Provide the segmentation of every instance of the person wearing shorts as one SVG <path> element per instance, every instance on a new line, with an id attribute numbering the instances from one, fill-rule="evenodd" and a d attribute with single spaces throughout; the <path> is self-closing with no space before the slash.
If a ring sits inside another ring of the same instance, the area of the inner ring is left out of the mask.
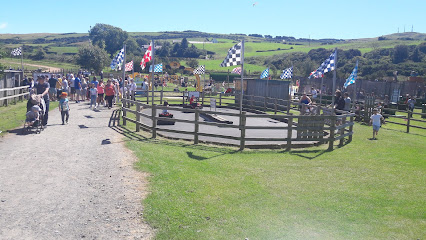
<path id="1" fill-rule="evenodd" d="M 381 126 L 381 122 L 383 121 L 384 123 L 384 117 L 380 114 L 378 113 L 378 109 L 376 108 L 374 109 L 373 110 L 373 115 L 371 117 L 370 124 L 372 124 L 373 128 L 373 136 L 372 140 L 376 140 L 376 136 L 377 136 Z"/>

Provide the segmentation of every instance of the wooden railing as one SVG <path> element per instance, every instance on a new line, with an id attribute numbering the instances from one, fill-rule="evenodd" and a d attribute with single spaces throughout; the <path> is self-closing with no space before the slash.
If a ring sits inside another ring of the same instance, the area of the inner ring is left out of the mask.
<path id="1" fill-rule="evenodd" d="M 246 142 L 262 141 L 260 142 L 285 142 L 284 146 L 289 150 L 301 144 L 296 142 L 315 142 L 319 144 L 329 143 L 329 150 L 332 150 L 335 141 L 339 141 L 339 145 L 343 145 L 346 137 L 348 142 L 352 141 L 354 114 L 332 115 L 308 115 L 304 116 L 284 115 L 258 114 L 247 114 L 247 112 L 235 113 L 210 111 L 177 107 L 150 105 L 140 101 L 135 101 L 127 99 L 122 99 L 122 111 L 123 125 L 126 125 L 128 121 L 136 124 L 136 131 L 144 130 L 152 133 L 152 138 L 157 138 L 157 131 L 181 134 L 193 135 L 193 143 L 198 145 L 200 136 L 207 137 L 227 139 L 239 141 L 238 147 L 242 150 L 247 147 L 251 147 Z M 238 124 L 227 124 L 215 122 L 210 122 L 200 121 L 200 114 L 219 114 L 225 116 L 239 117 Z M 264 130 L 287 130 L 287 136 L 272 138 L 270 136 L 260 137 L 253 137 L 247 136 L 246 131 L 251 129 Z M 225 129 L 239 129 L 240 133 L 238 136 L 229 136 L 208 132 L 201 132 L 199 126 L 201 125 L 213 126 Z M 286 122 L 287 126 L 259 126 L 247 125 L 247 120 L 251 118 L 263 118 L 270 119 L 272 118 L 281 122 Z M 158 111 L 164 109 L 188 113 L 194 113 L 194 119 L 192 120 L 177 118 L 172 119 L 158 116 Z M 157 127 L 157 120 L 169 121 L 173 121 L 177 123 L 188 123 L 193 125 L 193 130 L 162 128 Z M 128 117 L 129 113 L 135 114 L 135 118 Z M 265 146 L 275 148 L 278 144 Z M 146 120 L 142 122 L 142 117 Z M 292 134 L 294 130 L 296 134 Z"/>
<path id="2" fill-rule="evenodd" d="M 4 106 L 3 105 L 7 106 L 11 101 L 15 103 L 18 101 L 21 101 L 25 98 L 23 97 L 29 95 L 29 94 L 28 90 L 29 86 L 20 86 L 22 87 L 8 88 L 0 89 L 0 106 Z"/>
<path id="3" fill-rule="evenodd" d="M 425 123 L 426 126 L 426 122 L 425 120 L 417 119 L 413 118 L 413 115 L 418 115 L 423 117 L 426 116 L 426 113 L 417 113 L 410 111 L 399 110 L 387 108 L 383 108 L 383 112 L 393 111 L 405 113 L 408 116 L 401 116 L 389 114 L 382 113 L 383 116 L 387 118 L 385 122 L 387 123 L 399 125 L 406 126 L 406 132 L 408 133 L 410 132 L 410 128 L 414 128 L 426 130 L 426 127 L 424 127 L 413 124 L 413 122 L 418 122 Z M 388 120 L 393 118 L 398 119 L 402 119 L 406 121 L 406 123 L 400 123 L 390 120 Z"/>

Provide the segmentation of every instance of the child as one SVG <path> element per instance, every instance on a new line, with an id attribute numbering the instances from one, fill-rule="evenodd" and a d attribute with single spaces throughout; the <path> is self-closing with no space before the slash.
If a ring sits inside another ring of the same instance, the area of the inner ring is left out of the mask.
<path id="1" fill-rule="evenodd" d="M 384 124 L 384 119 L 382 115 L 378 113 L 378 109 L 376 108 L 374 109 L 373 110 L 373 115 L 371 116 L 370 125 L 372 124 L 373 128 L 373 140 L 376 140 L 376 136 L 378 135 L 378 132 L 381 126 L 381 124 L 382 120 Z"/>
<path id="2" fill-rule="evenodd" d="M 64 91 L 61 95 L 61 98 L 59 102 L 59 110 L 61 113 L 62 125 L 66 124 L 64 123 L 68 124 L 69 114 L 70 109 L 69 106 L 69 102 L 67 97 L 67 93 L 65 92 Z M 66 119 L 64 122 L 64 118 L 66 115 Z"/>
<path id="3" fill-rule="evenodd" d="M 168 115 L 169 113 L 167 109 L 166 108 L 162 110 L 162 114 L 164 115 Z M 163 104 L 163 106 L 168 107 L 169 106 L 167 101 L 166 100 Z"/>
<path id="4" fill-rule="evenodd" d="M 92 105 L 94 105 L 94 109 L 96 109 L 96 100 L 98 96 L 98 93 L 97 88 L 96 88 L 94 83 L 91 83 L 90 86 L 89 95 L 90 93 L 90 110 L 92 107 Z"/>
<path id="5" fill-rule="evenodd" d="M 41 111 L 40 107 L 36 105 L 35 105 L 31 107 L 30 112 L 29 110 L 26 114 L 26 122 L 28 125 L 29 126 L 37 125 L 39 118 L 39 111 Z"/>

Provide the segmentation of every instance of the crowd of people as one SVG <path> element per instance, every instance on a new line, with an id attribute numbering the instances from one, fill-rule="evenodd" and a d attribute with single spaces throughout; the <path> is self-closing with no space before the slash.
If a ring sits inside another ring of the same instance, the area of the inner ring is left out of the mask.
<path id="1" fill-rule="evenodd" d="M 117 103 L 123 92 L 128 98 L 135 99 L 135 95 L 137 86 L 133 79 L 126 77 L 125 81 L 122 81 L 122 78 L 116 79 L 111 78 L 105 81 L 102 78 L 98 80 L 96 76 L 91 77 L 78 74 L 69 73 L 65 75 L 56 74 L 42 75 L 38 75 L 35 81 L 31 78 L 25 76 L 23 84 L 29 86 L 30 93 L 43 98 L 44 102 L 43 110 L 44 112 L 43 119 L 40 119 L 40 122 L 45 128 L 48 121 L 48 116 L 50 101 L 59 101 L 59 111 L 61 112 L 62 122 L 64 124 L 68 123 L 70 109 L 69 104 L 70 101 L 75 101 L 75 103 L 79 103 L 87 101 L 89 102 L 89 108 L 95 110 L 100 107 L 104 107 L 110 109 Z M 29 112 L 33 106 L 30 96 L 27 106 Z M 29 113 L 30 117 L 34 114 Z"/>

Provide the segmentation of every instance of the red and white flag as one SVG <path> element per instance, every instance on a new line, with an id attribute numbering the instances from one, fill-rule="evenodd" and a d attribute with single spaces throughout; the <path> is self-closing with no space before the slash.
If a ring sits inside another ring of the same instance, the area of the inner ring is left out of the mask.
<path id="1" fill-rule="evenodd" d="M 133 69 L 133 59 L 132 61 L 126 64 L 125 65 L 125 71 L 127 72 L 128 71 L 132 71 Z"/>
<path id="2" fill-rule="evenodd" d="M 151 62 L 152 56 L 152 41 L 151 43 L 144 55 L 142 60 L 140 64 L 142 69 L 143 70 L 146 66 L 146 62 L 147 64 L 150 60 Z"/>

